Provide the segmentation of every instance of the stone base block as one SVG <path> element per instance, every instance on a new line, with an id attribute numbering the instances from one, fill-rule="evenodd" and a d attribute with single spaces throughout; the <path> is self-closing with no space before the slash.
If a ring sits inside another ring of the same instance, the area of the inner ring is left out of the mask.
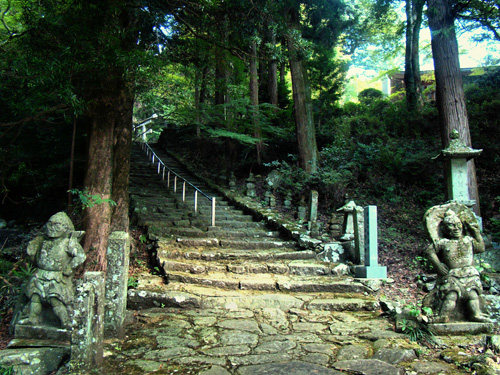
<path id="1" fill-rule="evenodd" d="M 67 330 L 55 327 L 45 326 L 36 326 L 16 324 L 15 328 L 14 333 L 15 338 L 20 339 L 35 339 L 50 340 L 62 342 L 70 342 L 71 336 L 71 332 Z"/>
<path id="2" fill-rule="evenodd" d="M 493 323 L 464 322 L 453 322 L 451 323 L 441 323 L 429 324 L 429 328 L 434 334 L 439 335 L 452 335 L 475 334 L 490 333 L 493 331 L 494 325 Z"/>
<path id="3" fill-rule="evenodd" d="M 377 279 L 381 278 L 383 279 L 387 278 L 387 268 L 384 266 L 358 266 L 356 267 L 355 268 L 355 277 L 358 278 L 372 278 Z"/>

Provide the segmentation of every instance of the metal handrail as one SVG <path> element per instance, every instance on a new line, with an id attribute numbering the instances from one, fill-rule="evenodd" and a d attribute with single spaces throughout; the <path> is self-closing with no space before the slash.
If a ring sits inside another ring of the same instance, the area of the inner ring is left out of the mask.
<path id="1" fill-rule="evenodd" d="M 141 146 L 146 153 L 149 158 L 150 156 L 153 164 L 157 161 L 157 174 L 159 174 L 162 169 L 162 180 L 165 180 L 165 172 L 167 169 L 167 187 L 170 187 L 170 175 L 173 174 L 174 175 L 173 184 L 173 189 L 175 194 L 177 191 L 177 179 L 181 179 L 183 181 L 182 186 L 182 199 L 185 203 L 186 189 L 186 184 L 190 186 L 194 189 L 194 210 L 195 214 L 197 213 L 198 203 L 198 193 L 207 198 L 211 203 L 211 226 L 214 227 L 215 225 L 216 198 L 208 195 L 201 190 L 190 182 L 181 176 L 176 173 L 167 166 L 165 164 L 154 151 L 147 142 L 142 142 L 142 146 Z"/>

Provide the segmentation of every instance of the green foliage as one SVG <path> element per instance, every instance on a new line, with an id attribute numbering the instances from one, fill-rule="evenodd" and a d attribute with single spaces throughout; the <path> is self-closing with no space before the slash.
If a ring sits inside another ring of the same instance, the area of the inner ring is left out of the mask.
<path id="1" fill-rule="evenodd" d="M 128 278 L 128 281 L 127 286 L 129 289 L 133 289 L 137 287 L 138 285 L 138 281 L 136 277 L 132 276 Z"/>
<path id="2" fill-rule="evenodd" d="M 413 342 L 417 342 L 427 344 L 433 344 L 435 341 L 435 336 L 429 328 L 427 324 L 418 322 L 412 320 L 410 321 L 404 320 L 401 323 L 401 327 L 402 331 L 406 334 L 409 340 Z"/>
<path id="3" fill-rule="evenodd" d="M 12 272 L 13 276 L 17 277 L 18 278 L 23 282 L 28 280 L 34 273 L 36 269 L 36 267 L 31 264 L 28 264 L 23 267 L 22 265 L 17 269 L 13 269 Z"/>
<path id="4" fill-rule="evenodd" d="M 74 189 L 69 190 L 68 192 L 76 196 L 74 199 L 75 205 L 83 210 L 89 208 L 102 204 L 107 203 L 112 206 L 116 206 L 116 202 L 111 199 L 106 198 L 105 200 L 102 196 L 98 194 L 91 194 L 86 187 L 84 190 Z"/>
<path id="5" fill-rule="evenodd" d="M 5 367 L 0 366 L 0 375 L 10 375 L 14 374 L 14 368 L 13 366 Z"/>
<path id="6" fill-rule="evenodd" d="M 359 93 L 358 95 L 358 99 L 362 105 L 369 105 L 373 102 L 377 100 L 381 100 L 383 97 L 383 92 L 374 88 L 367 88 Z"/>

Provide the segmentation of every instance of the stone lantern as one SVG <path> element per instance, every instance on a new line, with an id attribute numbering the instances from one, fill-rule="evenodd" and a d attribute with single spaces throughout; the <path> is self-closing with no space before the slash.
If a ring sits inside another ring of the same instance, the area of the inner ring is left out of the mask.
<path id="1" fill-rule="evenodd" d="M 449 200 L 458 202 L 470 207 L 474 205 L 475 201 L 470 199 L 468 187 L 468 172 L 467 165 L 468 161 L 479 155 L 482 151 L 482 149 L 478 150 L 473 149 L 465 145 L 460 139 L 458 131 L 455 128 L 450 135 L 451 140 L 447 148 L 443 150 L 437 159 L 443 160 L 447 163 L 446 167 L 447 179 L 447 191 Z"/>

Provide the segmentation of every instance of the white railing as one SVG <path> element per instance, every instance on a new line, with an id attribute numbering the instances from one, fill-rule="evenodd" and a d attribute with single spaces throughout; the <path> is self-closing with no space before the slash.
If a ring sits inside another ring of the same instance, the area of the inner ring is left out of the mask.
<path id="1" fill-rule="evenodd" d="M 141 146 L 143 150 L 151 160 L 152 164 L 157 163 L 157 173 L 162 175 L 162 180 L 165 180 L 166 175 L 167 187 L 170 187 L 171 176 L 173 176 L 173 190 L 175 194 L 177 191 L 177 183 L 180 178 L 182 185 L 182 199 L 185 203 L 186 195 L 186 185 L 191 186 L 194 190 L 194 211 L 196 215 L 198 212 L 198 195 L 200 194 L 206 198 L 211 202 L 211 226 L 214 227 L 215 225 L 216 198 L 208 195 L 191 183 L 176 173 L 168 167 L 164 163 L 147 143 L 143 142 Z"/>

